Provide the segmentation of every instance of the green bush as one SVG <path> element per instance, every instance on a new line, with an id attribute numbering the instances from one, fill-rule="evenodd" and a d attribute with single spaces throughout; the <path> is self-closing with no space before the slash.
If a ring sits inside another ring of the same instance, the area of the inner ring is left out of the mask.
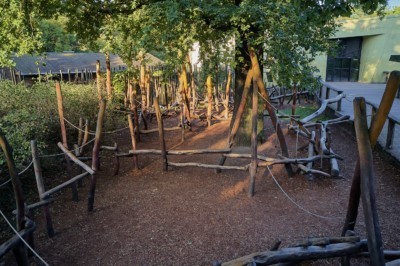
<path id="1" fill-rule="evenodd" d="M 58 114 L 56 97 L 55 84 L 51 82 L 45 83 L 37 83 L 28 88 L 21 84 L 14 85 L 8 81 L 0 81 L 0 128 L 4 133 L 14 151 L 14 156 L 17 166 L 22 166 L 29 162 L 31 157 L 30 144 L 30 140 L 37 139 L 40 151 L 47 154 L 56 151 L 56 143 L 61 140 L 60 125 Z M 61 86 L 63 95 L 64 111 L 64 115 L 67 120 L 76 125 L 77 125 L 80 117 L 90 120 L 90 130 L 95 131 L 98 109 L 98 99 L 95 85 L 85 85 L 62 83 Z M 123 126 L 126 120 L 125 116 L 117 115 L 112 111 L 106 111 L 105 131 L 115 129 L 118 125 Z M 69 143 L 76 143 L 78 132 L 66 123 Z M 108 104 L 107 110 L 114 110 L 114 105 L 121 101 L 114 98 L 113 103 Z M 4 157 L 0 151 L 0 166 L 4 165 Z"/>

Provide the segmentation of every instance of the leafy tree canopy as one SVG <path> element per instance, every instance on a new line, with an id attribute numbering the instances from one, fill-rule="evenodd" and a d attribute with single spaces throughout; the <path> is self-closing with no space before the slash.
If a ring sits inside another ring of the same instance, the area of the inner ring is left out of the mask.
<path id="1" fill-rule="evenodd" d="M 267 62 L 274 74 L 275 78 L 298 83 L 304 69 L 308 69 L 310 60 L 319 52 L 328 49 L 327 38 L 336 30 L 335 18 L 339 16 L 349 16 L 355 8 L 361 8 L 365 13 L 381 12 L 386 4 L 386 0 L 349 0 L 345 1 L 329 0 L 288 0 L 276 1 L 254 0 L 196 0 L 159 1 L 155 0 L 135 1 L 122 0 L 84 1 L 65 0 L 61 1 L 51 0 L 12 0 L 1 4 L 0 8 L 6 15 L 0 26 L 1 47 L 0 64 L 7 63 L 7 58 L 12 52 L 21 53 L 32 52 L 40 48 L 40 32 L 37 26 L 41 19 L 62 15 L 68 18 L 67 27 L 69 31 L 74 31 L 81 40 L 94 44 L 100 37 L 105 43 L 104 51 L 112 51 L 121 55 L 128 64 L 131 59 L 151 50 L 161 51 L 165 54 L 167 63 L 176 65 L 185 61 L 186 55 L 195 41 L 199 41 L 202 48 L 202 57 L 211 60 L 217 56 L 229 51 L 229 41 L 235 40 L 236 50 L 254 47 L 258 51 L 267 51 Z M 246 61 L 236 53 L 236 62 Z M 16 29 L 11 31 L 8 25 L 12 25 Z"/>

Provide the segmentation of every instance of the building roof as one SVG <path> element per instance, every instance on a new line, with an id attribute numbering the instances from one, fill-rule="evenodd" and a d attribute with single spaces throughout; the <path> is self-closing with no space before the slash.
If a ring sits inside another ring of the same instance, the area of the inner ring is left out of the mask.
<path id="1" fill-rule="evenodd" d="M 40 69 L 40 73 L 61 73 L 68 73 L 68 69 L 73 73 L 77 70 L 79 71 L 86 70 L 90 72 L 96 71 L 96 61 L 100 59 L 100 64 L 103 70 L 105 67 L 105 53 L 86 53 L 64 52 L 60 53 L 50 52 L 43 56 L 37 56 L 25 55 L 18 57 L 14 57 L 13 59 L 15 63 L 15 69 L 22 75 L 37 75 Z M 115 69 L 116 71 L 127 68 L 127 66 L 118 55 L 110 54 L 110 59 L 111 69 Z M 146 57 L 149 61 L 148 65 L 153 65 L 162 64 L 162 61 L 151 54 L 147 54 Z M 141 62 L 137 61 L 133 61 L 134 66 L 139 66 Z"/>

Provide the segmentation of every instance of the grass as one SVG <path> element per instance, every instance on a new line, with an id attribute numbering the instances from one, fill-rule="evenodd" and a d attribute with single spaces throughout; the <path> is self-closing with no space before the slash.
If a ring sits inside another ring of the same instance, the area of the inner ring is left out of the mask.
<path id="1" fill-rule="evenodd" d="M 295 114 L 300 116 L 300 119 L 302 119 L 310 115 L 319 109 L 319 106 L 315 105 L 317 104 L 313 104 L 311 105 L 300 105 L 296 106 L 296 110 Z M 325 113 L 324 113 L 310 121 L 312 122 L 319 121 L 328 120 L 332 118 L 331 116 Z M 279 110 L 279 113 L 287 115 L 291 115 L 292 110 L 290 105 L 290 107 L 289 107 L 285 109 Z M 285 118 L 285 120 L 290 120 L 289 118 Z"/>

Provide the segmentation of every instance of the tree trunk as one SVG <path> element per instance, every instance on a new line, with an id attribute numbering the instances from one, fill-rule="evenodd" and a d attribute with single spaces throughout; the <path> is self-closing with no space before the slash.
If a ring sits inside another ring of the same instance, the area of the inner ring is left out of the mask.
<path id="1" fill-rule="evenodd" d="M 112 93 L 111 78 L 111 74 L 110 57 L 108 52 L 106 55 L 106 81 L 107 97 L 109 101 L 112 97 Z"/>
<path id="2" fill-rule="evenodd" d="M 100 102 L 102 98 L 101 81 L 101 77 L 100 64 L 100 60 L 97 60 L 96 63 L 96 81 L 98 97 L 98 98 Z"/>
<path id="3" fill-rule="evenodd" d="M 228 70 L 227 83 L 226 82 L 225 99 L 225 118 L 228 119 L 229 111 L 229 99 L 230 93 L 231 77 L 231 72 L 232 71 Z"/>
<path id="4" fill-rule="evenodd" d="M 264 99 L 265 103 L 264 107 L 268 112 L 272 122 L 273 126 L 276 131 L 280 145 L 283 157 L 289 157 L 289 153 L 284 135 L 279 123 L 278 123 L 276 114 L 274 109 L 270 101 L 270 99 L 263 82 L 257 56 L 253 48 L 249 48 L 249 52 L 252 65 L 253 73 L 254 78 L 257 79 L 257 83 L 259 90 L 261 94 Z M 289 176 L 293 176 L 294 172 L 290 164 L 285 164 L 285 168 Z"/>
<path id="5" fill-rule="evenodd" d="M 208 102 L 207 109 L 207 123 L 209 127 L 211 126 L 212 106 L 212 76 L 210 73 L 207 77 L 206 83 L 207 89 L 207 98 Z"/>

